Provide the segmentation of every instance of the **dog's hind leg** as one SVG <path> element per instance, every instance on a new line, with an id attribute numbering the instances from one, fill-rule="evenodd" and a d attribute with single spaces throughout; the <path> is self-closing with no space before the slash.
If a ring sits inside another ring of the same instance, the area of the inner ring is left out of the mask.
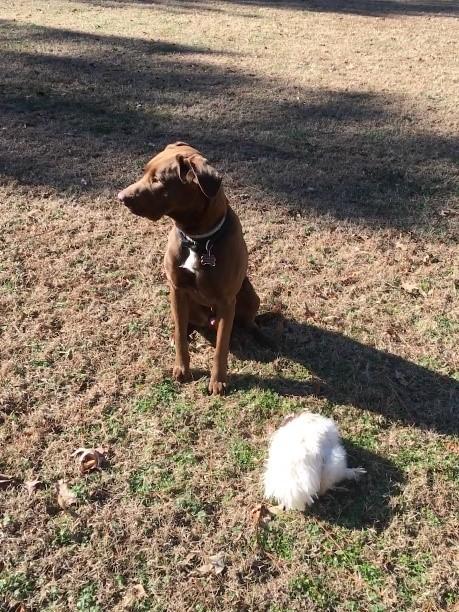
<path id="1" fill-rule="evenodd" d="M 253 287 L 249 279 L 246 276 L 240 290 L 236 297 L 236 301 L 235 324 L 239 327 L 241 327 L 250 332 L 254 338 L 260 345 L 273 349 L 275 348 L 273 344 L 260 329 L 255 320 L 260 304 L 260 300 Z"/>
<path id="2" fill-rule="evenodd" d="M 366 473 L 366 470 L 362 468 L 347 468 L 347 462 L 346 453 L 342 445 L 338 444 L 332 449 L 330 454 L 326 459 L 323 466 L 321 476 L 320 490 L 319 494 L 322 495 L 328 490 L 343 480 L 358 480 L 360 476 Z"/>
<path id="3" fill-rule="evenodd" d="M 330 450 L 329 455 L 325 457 L 320 478 L 320 489 L 319 494 L 322 495 L 328 490 L 341 481 L 348 478 L 347 473 L 348 472 L 347 465 L 346 453 L 341 444 L 337 444 Z"/>
<path id="4" fill-rule="evenodd" d="M 247 276 L 246 276 L 236 297 L 236 303 L 235 320 L 239 325 L 250 327 L 254 324 L 256 314 L 260 305 L 260 300 Z"/>

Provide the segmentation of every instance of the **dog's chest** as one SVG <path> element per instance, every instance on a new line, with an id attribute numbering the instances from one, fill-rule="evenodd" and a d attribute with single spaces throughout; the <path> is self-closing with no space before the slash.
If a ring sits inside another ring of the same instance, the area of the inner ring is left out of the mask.
<path id="1" fill-rule="evenodd" d="M 189 249 L 188 254 L 184 262 L 180 267 L 187 269 L 194 274 L 196 274 L 200 267 L 200 259 L 198 255 L 195 251 Z"/>

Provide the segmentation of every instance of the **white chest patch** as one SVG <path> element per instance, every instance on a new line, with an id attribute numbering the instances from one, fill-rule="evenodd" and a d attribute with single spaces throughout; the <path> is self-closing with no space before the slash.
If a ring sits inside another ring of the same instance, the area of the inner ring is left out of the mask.
<path id="1" fill-rule="evenodd" d="M 192 273 L 196 274 L 199 268 L 199 258 L 197 253 L 189 249 L 189 253 L 187 258 L 183 264 L 179 267 L 185 268 L 192 272 Z"/>

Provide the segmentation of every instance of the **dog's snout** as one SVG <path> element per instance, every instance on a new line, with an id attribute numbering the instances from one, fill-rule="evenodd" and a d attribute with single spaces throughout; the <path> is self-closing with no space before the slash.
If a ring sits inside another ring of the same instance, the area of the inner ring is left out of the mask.
<path id="1" fill-rule="evenodd" d="M 140 199 L 142 194 L 141 190 L 137 184 L 134 184 L 124 189 L 117 194 L 117 199 L 122 203 L 129 207 L 134 204 Z"/>
<path id="2" fill-rule="evenodd" d="M 129 189 L 124 189 L 117 194 L 117 199 L 123 204 L 129 207 L 133 204 L 136 199 L 138 194 Z"/>

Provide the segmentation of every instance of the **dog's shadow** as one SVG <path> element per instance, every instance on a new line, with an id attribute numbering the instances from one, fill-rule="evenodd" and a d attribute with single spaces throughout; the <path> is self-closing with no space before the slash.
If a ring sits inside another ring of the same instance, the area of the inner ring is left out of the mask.
<path id="1" fill-rule="evenodd" d="M 323 521 L 351 529 L 361 529 L 372 527 L 378 531 L 384 530 L 388 524 L 393 514 L 392 501 L 398 494 L 405 480 L 403 472 L 391 461 L 381 457 L 377 454 L 358 446 L 347 440 L 343 440 L 348 456 L 348 465 L 352 467 L 364 467 L 367 472 L 355 483 L 351 481 L 344 481 L 318 499 L 311 508 L 307 509 L 305 513 L 305 518 L 313 516 Z"/>
<path id="2" fill-rule="evenodd" d="M 260 329 L 269 342 L 270 348 L 261 345 L 240 330 L 234 330 L 231 351 L 237 358 L 267 363 L 283 357 L 301 366 L 299 376 L 282 376 L 282 370 L 266 377 L 250 374 L 232 374 L 231 381 L 233 391 L 255 387 L 268 388 L 282 395 L 320 396 L 336 404 L 349 405 L 381 414 L 389 421 L 430 429 L 445 434 L 456 434 L 459 429 L 459 382 L 445 375 L 439 374 L 405 359 L 363 344 L 339 333 L 275 315 L 260 317 Z"/>

